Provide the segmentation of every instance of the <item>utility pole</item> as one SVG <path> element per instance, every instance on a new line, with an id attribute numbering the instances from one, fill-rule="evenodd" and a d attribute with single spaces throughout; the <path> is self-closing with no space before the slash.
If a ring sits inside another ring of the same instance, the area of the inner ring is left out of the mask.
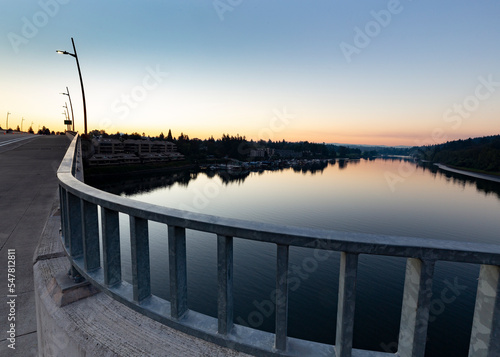
<path id="1" fill-rule="evenodd" d="M 7 112 L 6 124 L 6 128 L 4 129 L 8 130 L 8 120 L 9 114 L 12 114 L 9 112 Z"/>
<path id="2" fill-rule="evenodd" d="M 21 125 L 21 133 L 23 131 L 23 129 L 22 131 L 23 121 L 26 119 L 22 118 Z"/>

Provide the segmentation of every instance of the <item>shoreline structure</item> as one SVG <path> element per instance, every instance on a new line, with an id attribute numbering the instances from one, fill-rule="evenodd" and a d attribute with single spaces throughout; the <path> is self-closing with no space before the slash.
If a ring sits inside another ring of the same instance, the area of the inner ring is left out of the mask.
<path id="1" fill-rule="evenodd" d="M 435 163 L 434 165 L 443 170 L 460 174 L 472 177 L 491 181 L 500 183 L 500 176 L 497 176 L 479 173 L 464 170 L 456 169 L 450 167 L 442 164 Z"/>

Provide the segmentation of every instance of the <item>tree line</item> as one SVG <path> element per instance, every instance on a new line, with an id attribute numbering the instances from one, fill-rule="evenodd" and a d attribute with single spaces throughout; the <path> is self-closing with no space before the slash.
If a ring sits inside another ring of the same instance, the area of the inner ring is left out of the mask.
<path id="1" fill-rule="evenodd" d="M 178 137 L 174 137 L 169 129 L 167 136 L 162 133 L 156 137 L 147 137 L 147 139 L 154 141 L 169 141 L 177 145 L 177 151 L 184 155 L 188 160 L 202 160 L 212 158 L 229 158 L 243 161 L 253 159 L 258 160 L 274 158 L 279 158 L 280 154 L 269 155 L 267 152 L 276 152 L 276 150 L 284 150 L 296 153 L 300 153 L 302 158 L 367 158 L 377 156 L 379 153 L 375 150 L 363 150 L 359 148 L 351 148 L 346 146 L 321 143 L 315 143 L 307 141 L 291 142 L 283 140 L 279 141 L 265 140 L 254 141 L 238 134 L 234 135 L 224 134 L 219 138 L 211 137 L 207 139 L 190 138 L 188 135 L 181 132 Z M 129 134 L 118 133 L 114 134 L 108 134 L 103 130 L 94 130 L 89 133 L 91 137 L 96 137 L 113 138 L 118 140 L 137 139 L 137 140 L 145 138 L 144 132 L 142 135 L 136 132 Z M 265 151 L 263 156 L 255 156 L 255 153 L 260 150 Z"/>
<path id="2" fill-rule="evenodd" d="M 423 159 L 455 167 L 471 169 L 489 172 L 500 173 L 500 135 L 472 138 L 447 142 L 443 144 L 421 147 L 420 152 Z"/>
<path id="3" fill-rule="evenodd" d="M 349 146 L 304 141 L 294 142 L 282 141 L 247 140 L 245 136 L 224 134 L 216 140 L 213 136 L 207 139 L 190 138 L 187 134 L 181 133 L 178 137 L 174 137 L 169 129 L 167 136 L 162 133 L 156 137 L 148 137 L 149 140 L 160 140 L 173 142 L 177 146 L 177 150 L 189 160 L 203 160 L 213 158 L 224 158 L 242 160 L 264 160 L 274 158 L 280 158 L 279 154 L 272 157 L 266 153 L 275 150 L 286 150 L 291 152 L 300 153 L 302 158 L 346 158 L 355 159 L 389 155 L 413 156 L 420 159 L 456 167 L 491 172 L 500 173 L 500 135 L 482 137 L 451 141 L 441 144 L 416 147 L 353 146 Z M 130 134 L 108 134 L 103 131 L 94 130 L 89 135 L 114 138 L 120 140 L 145 138 L 145 134 L 134 133 Z M 266 151 L 264 156 L 251 156 L 258 150 Z"/>
<path id="4" fill-rule="evenodd" d="M 40 135 L 57 135 L 64 134 L 64 132 L 56 132 L 52 131 L 44 126 L 40 129 L 38 129 L 37 134 Z M 10 129 L 3 129 L 0 125 L 0 130 L 9 130 L 13 131 L 22 132 L 18 124 L 15 130 Z M 35 132 L 31 125 L 27 131 L 28 132 L 26 133 L 35 134 Z"/>

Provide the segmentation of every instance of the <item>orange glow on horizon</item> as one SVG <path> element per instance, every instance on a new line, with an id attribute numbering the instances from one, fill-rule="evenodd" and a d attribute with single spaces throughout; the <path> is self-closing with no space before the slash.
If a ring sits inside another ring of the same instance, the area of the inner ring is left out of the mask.
<path id="1" fill-rule="evenodd" d="M 332 122 L 320 121 L 326 125 L 317 129 L 305 126 L 302 121 L 297 124 L 293 122 L 288 126 L 276 126 L 277 130 L 271 130 L 272 126 L 268 124 L 269 118 L 254 122 L 244 121 L 233 125 L 219 124 L 215 121 L 206 120 L 203 126 L 192 123 L 165 123 L 159 129 L 158 122 L 147 123 L 143 122 L 133 126 L 127 123 L 121 123 L 117 120 L 96 119 L 91 115 L 88 122 L 88 130 L 103 130 L 110 135 L 118 132 L 131 134 L 135 132 L 149 136 L 155 137 L 162 133 L 166 137 L 170 128 L 174 139 L 182 133 L 192 139 L 197 138 L 203 140 L 213 137 L 218 140 L 223 134 L 244 136 L 248 140 L 264 140 L 296 142 L 303 141 L 318 143 L 333 143 L 350 145 L 417 146 L 441 144 L 449 141 L 500 134 L 500 132 L 484 127 L 471 128 L 465 125 L 461 130 L 455 130 L 440 123 L 440 127 L 427 124 L 426 127 L 408 128 L 402 125 L 392 125 L 390 129 L 385 130 L 374 126 L 362 125 L 354 119 L 348 121 Z M 64 117 L 49 119 L 41 118 L 33 113 L 24 116 L 23 128 L 26 132 L 32 122 L 35 133 L 44 126 L 55 132 L 65 131 L 66 127 L 62 122 Z M 21 124 L 21 117 L 17 113 L 9 115 L 9 127 L 14 129 Z M 83 124 L 81 116 L 75 112 L 75 129 L 83 134 Z"/>
<path id="2" fill-rule="evenodd" d="M 315 132 L 289 131 L 273 134 L 273 137 L 259 137 L 259 135 L 250 135 L 243 130 L 233 129 L 227 130 L 220 129 L 208 131 L 185 128 L 183 129 L 167 126 L 161 130 L 149 128 L 141 130 L 140 128 L 125 128 L 121 129 L 105 130 L 107 134 L 124 133 L 131 134 L 136 132 L 142 135 L 143 133 L 147 136 L 156 137 L 162 133 L 166 137 L 170 128 L 173 138 L 179 137 L 181 133 L 189 136 L 190 139 L 198 139 L 203 140 L 208 139 L 213 136 L 216 140 L 221 138 L 223 134 L 234 136 L 239 135 L 254 141 L 264 140 L 296 142 L 307 141 L 314 143 L 325 143 L 329 144 L 334 143 L 339 144 L 385 146 L 419 146 L 440 144 L 450 141 L 462 139 L 463 140 L 473 137 L 496 135 L 500 134 L 500 132 L 455 133 L 444 133 L 433 136 L 433 132 L 427 133 L 402 133 L 398 134 L 394 133 L 381 134 L 376 132 L 372 133 L 366 133 L 352 134 L 346 131 L 336 134 Z M 50 130 L 58 131 L 63 131 L 66 129 L 60 128 L 53 129 L 49 124 L 48 126 Z M 93 126 L 89 125 L 89 131 L 94 130 Z M 77 129 L 81 134 L 84 131 Z M 35 133 L 38 128 L 34 127 Z"/>

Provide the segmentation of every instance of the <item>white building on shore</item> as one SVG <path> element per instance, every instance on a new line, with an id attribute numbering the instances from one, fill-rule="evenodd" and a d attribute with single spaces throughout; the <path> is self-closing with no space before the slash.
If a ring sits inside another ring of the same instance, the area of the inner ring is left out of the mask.
<path id="1" fill-rule="evenodd" d="M 183 155 L 177 152 L 177 148 L 175 144 L 171 142 L 163 141 L 138 140 L 128 139 L 123 141 L 109 138 L 92 139 L 94 154 L 89 160 L 89 165 L 109 165 L 128 164 L 154 162 L 160 162 L 175 161 L 184 159 Z"/>

